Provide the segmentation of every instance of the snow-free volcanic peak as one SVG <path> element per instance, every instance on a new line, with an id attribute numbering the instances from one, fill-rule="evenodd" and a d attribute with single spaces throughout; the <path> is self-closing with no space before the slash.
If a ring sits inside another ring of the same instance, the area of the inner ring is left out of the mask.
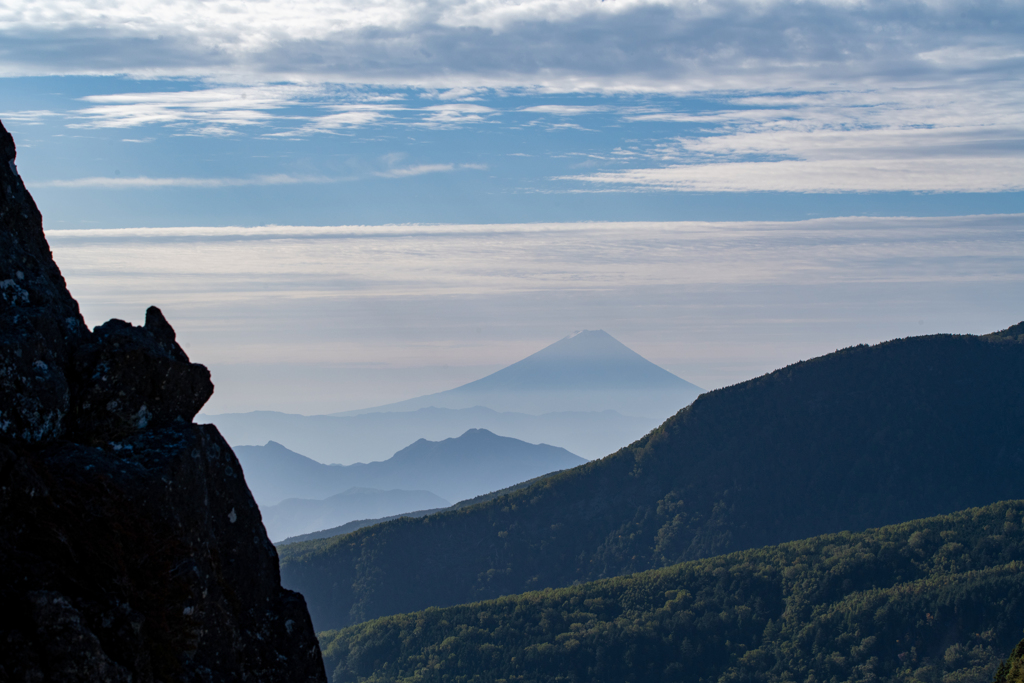
<path id="1" fill-rule="evenodd" d="M 460 409 L 481 406 L 500 411 L 520 412 L 532 414 L 613 410 L 623 414 L 664 418 L 690 403 L 703 390 L 647 360 L 602 330 L 586 330 L 576 332 L 511 365 L 481 379 L 450 390 L 372 409 L 376 411 L 406 411 L 429 407 Z"/>

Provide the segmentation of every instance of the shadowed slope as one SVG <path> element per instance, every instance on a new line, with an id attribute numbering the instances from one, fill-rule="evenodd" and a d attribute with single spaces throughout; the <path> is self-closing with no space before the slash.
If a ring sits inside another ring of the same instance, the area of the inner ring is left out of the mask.
<path id="1" fill-rule="evenodd" d="M 336 683 L 377 683 L 414 680 L 557 681 L 565 683 L 680 683 L 684 681 L 928 681 L 988 683 L 1024 625 L 1020 606 L 1024 600 L 1024 534 L 1021 530 L 1024 501 L 1012 501 L 855 534 L 841 533 L 707 559 L 593 583 L 384 618 L 336 632 L 320 633 L 328 669 Z M 1019 646 L 995 682 L 1020 683 L 1023 646 Z"/>

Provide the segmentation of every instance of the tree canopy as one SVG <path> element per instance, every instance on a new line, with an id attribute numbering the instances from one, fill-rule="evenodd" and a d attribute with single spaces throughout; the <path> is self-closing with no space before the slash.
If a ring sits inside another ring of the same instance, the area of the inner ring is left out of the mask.
<path id="1" fill-rule="evenodd" d="M 381 683 L 385 681 L 459 683 L 550 681 L 569 683 L 692 681 L 920 681 L 930 683 L 990 681 L 1024 628 L 1024 501 L 1012 501 L 859 533 L 838 533 L 565 588 L 538 591 L 486 601 L 387 617 L 319 635 L 329 676 L 336 683 Z M 1013 667 L 1004 667 L 1002 683 L 1020 681 L 1020 647 Z"/>

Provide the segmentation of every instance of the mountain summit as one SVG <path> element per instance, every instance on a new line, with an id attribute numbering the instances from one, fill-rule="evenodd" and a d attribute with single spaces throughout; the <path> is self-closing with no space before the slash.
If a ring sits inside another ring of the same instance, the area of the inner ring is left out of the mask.
<path id="1" fill-rule="evenodd" d="M 647 360 L 601 329 L 576 332 L 513 364 L 481 379 L 450 390 L 359 412 L 408 411 L 429 407 L 460 409 L 482 406 L 498 411 L 537 414 L 556 412 L 585 412 L 611 410 L 627 415 L 664 418 L 692 402 L 703 390 Z"/>
<path id="2" fill-rule="evenodd" d="M 640 390 L 688 390 L 700 393 L 700 389 L 645 359 L 603 330 L 584 330 L 572 334 L 522 360 L 477 381 L 472 382 L 445 393 L 454 394 L 474 394 L 505 391 L 563 391 L 586 390 L 595 391 Z"/>

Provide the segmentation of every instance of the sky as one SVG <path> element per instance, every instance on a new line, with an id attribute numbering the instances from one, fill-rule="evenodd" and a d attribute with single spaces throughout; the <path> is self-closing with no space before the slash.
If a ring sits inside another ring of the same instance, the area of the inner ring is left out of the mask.
<path id="1" fill-rule="evenodd" d="M 706 389 L 724 386 L 836 348 L 926 332 L 984 333 L 1024 320 L 1024 7 L 1021 2 L 806 0 L 430 0 L 305 2 L 8 0 L 0 6 L 0 118 L 18 142 L 18 169 L 39 204 L 54 253 L 91 326 L 113 317 L 140 322 L 149 303 L 163 307 L 191 358 L 210 366 L 218 389 L 206 412 L 271 409 L 312 414 L 359 408 L 451 388 L 509 364 L 578 329 L 605 329 L 642 355 Z"/>

